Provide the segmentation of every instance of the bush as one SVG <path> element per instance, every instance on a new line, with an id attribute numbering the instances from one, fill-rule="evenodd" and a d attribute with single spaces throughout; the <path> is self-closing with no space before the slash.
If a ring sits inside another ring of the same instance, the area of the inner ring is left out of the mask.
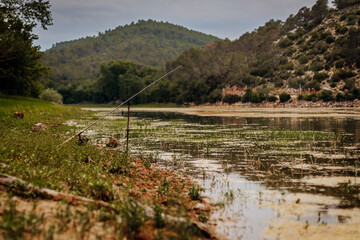
<path id="1" fill-rule="evenodd" d="M 211 103 L 215 103 L 219 101 L 221 101 L 222 95 L 222 93 L 220 89 L 215 89 L 209 94 L 208 101 Z"/>
<path id="2" fill-rule="evenodd" d="M 287 38 L 282 39 L 279 43 L 279 47 L 281 48 L 285 48 L 291 45 L 292 45 L 292 41 L 290 40 L 286 37 Z"/>
<path id="3" fill-rule="evenodd" d="M 345 63 L 344 59 L 342 59 L 338 60 L 335 64 L 335 67 L 341 69 L 345 64 Z"/>
<path id="4" fill-rule="evenodd" d="M 276 96 L 272 95 L 268 97 L 268 101 L 271 102 L 276 102 L 278 99 Z"/>
<path id="5" fill-rule="evenodd" d="M 333 92 L 329 90 L 323 90 L 319 95 L 318 99 L 319 97 L 319 99 L 324 101 L 325 102 L 333 101 L 334 99 Z"/>
<path id="6" fill-rule="evenodd" d="M 335 40 L 335 39 L 332 35 L 328 35 L 328 37 L 327 35 L 325 39 L 326 43 L 330 44 L 334 42 Z"/>
<path id="7" fill-rule="evenodd" d="M 315 72 L 313 79 L 318 81 L 320 82 L 324 80 L 325 79 L 329 78 L 329 75 L 328 74 L 324 72 L 320 73 L 321 72 Z"/>
<path id="8" fill-rule="evenodd" d="M 344 95 L 345 94 L 339 93 L 337 93 L 336 97 L 336 101 L 338 102 L 342 102 L 347 100 L 346 99 Z"/>
<path id="9" fill-rule="evenodd" d="M 63 99 L 62 95 L 57 92 L 56 90 L 49 88 L 47 89 L 45 89 L 40 95 L 40 99 L 43 100 L 51 102 L 55 102 L 56 103 L 61 104 L 63 103 Z"/>
<path id="10" fill-rule="evenodd" d="M 230 95 L 226 95 L 223 99 L 223 102 L 226 103 L 231 104 L 236 103 L 241 101 L 241 96 L 234 94 L 228 94 Z"/>
<path id="11" fill-rule="evenodd" d="M 340 27 L 336 29 L 336 33 L 341 34 L 345 34 L 348 30 L 348 28 L 344 26 L 345 27 Z"/>
<path id="12" fill-rule="evenodd" d="M 305 55 L 303 55 L 299 57 L 298 60 L 301 64 L 306 64 L 309 60 L 309 58 Z"/>
<path id="13" fill-rule="evenodd" d="M 323 62 L 315 61 L 311 63 L 310 69 L 314 72 L 323 70 L 324 67 L 322 63 Z"/>
<path id="14" fill-rule="evenodd" d="M 304 94 L 298 94 L 297 99 L 300 100 L 304 100 Z"/>
<path id="15" fill-rule="evenodd" d="M 280 94 L 279 93 L 280 102 L 285 102 L 291 99 L 291 98 L 290 94 L 284 92 Z"/>
<path id="16" fill-rule="evenodd" d="M 315 93 L 311 93 L 313 94 L 306 95 L 304 96 L 304 100 L 309 101 L 317 102 L 315 101 L 317 101 L 317 97 Z"/>

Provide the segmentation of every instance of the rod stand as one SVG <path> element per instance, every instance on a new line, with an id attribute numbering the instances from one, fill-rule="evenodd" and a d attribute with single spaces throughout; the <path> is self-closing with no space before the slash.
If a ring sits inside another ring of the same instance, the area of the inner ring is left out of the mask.
<path id="1" fill-rule="evenodd" d="M 127 122 L 127 129 L 126 144 L 126 153 L 128 153 L 128 146 L 129 138 L 129 134 L 130 128 L 129 130 L 130 115 L 130 109 L 131 101 L 128 101 L 128 108 L 127 119 L 128 117 Z"/>

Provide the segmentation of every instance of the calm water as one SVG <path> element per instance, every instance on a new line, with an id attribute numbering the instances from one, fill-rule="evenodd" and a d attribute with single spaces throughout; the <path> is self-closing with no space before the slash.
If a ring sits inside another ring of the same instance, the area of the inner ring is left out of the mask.
<path id="1" fill-rule="evenodd" d="M 192 176 L 205 190 L 203 194 L 211 197 L 211 201 L 219 205 L 218 209 L 209 221 L 217 224 L 216 228 L 231 239 L 267 239 L 263 232 L 269 225 L 270 220 L 278 218 L 287 218 L 308 224 L 346 224 L 351 218 L 332 213 L 329 209 L 356 208 L 360 206 L 358 182 L 360 147 L 360 120 L 355 118 L 274 118 L 270 117 L 256 118 L 217 117 L 201 117 L 174 113 L 152 112 L 132 112 L 130 140 L 131 151 L 135 154 L 140 154 L 142 158 L 153 156 L 161 160 L 158 166 L 175 168 Z M 285 203 L 302 204 L 312 210 L 288 214 L 283 213 L 272 205 Z M 100 139 L 111 134 L 123 139 L 125 132 L 123 128 L 118 134 L 114 129 L 95 136 Z M 115 123 L 117 118 L 124 122 L 124 117 L 114 115 Z M 320 201 L 310 196 L 321 196 Z M 333 179 L 342 181 L 329 184 Z"/>

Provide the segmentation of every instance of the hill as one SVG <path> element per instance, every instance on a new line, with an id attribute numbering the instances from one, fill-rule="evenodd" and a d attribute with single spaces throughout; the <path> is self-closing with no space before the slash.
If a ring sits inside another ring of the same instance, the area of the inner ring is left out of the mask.
<path id="1" fill-rule="evenodd" d="M 158 22 L 151 20 L 145 21 L 141 20 L 136 23 L 131 23 L 130 25 L 120 26 L 113 30 L 108 30 L 93 37 L 88 37 L 71 41 L 58 43 L 44 53 L 43 63 L 52 68 L 52 76 L 50 80 L 46 85 L 54 88 L 75 83 L 78 85 L 88 84 L 99 76 L 100 68 L 100 64 L 114 60 L 126 60 L 131 61 L 137 64 L 155 67 L 163 67 L 166 61 L 173 60 L 180 55 L 183 51 L 196 47 L 203 47 L 207 44 L 219 39 L 218 38 L 165 22 Z"/>
<path id="2" fill-rule="evenodd" d="M 274 95 L 284 91 L 291 94 L 306 93 L 302 98 L 314 101 L 321 99 L 325 101 L 334 100 L 335 94 L 338 101 L 360 99 L 359 85 L 360 77 L 360 10 L 359 1 L 334 1 L 338 9 L 329 9 L 327 0 L 318 0 L 312 8 L 303 7 L 296 15 L 290 15 L 286 22 L 271 20 L 251 33 L 246 33 L 234 41 L 224 40 L 218 41 L 203 50 L 193 49 L 184 52 L 174 61 L 167 64 L 167 70 L 180 64 L 184 66 L 183 71 L 170 76 L 172 87 L 175 91 L 169 94 L 169 101 L 179 102 L 192 102 L 199 103 L 220 101 L 227 93 L 234 93 L 242 96 L 233 101 L 254 102 L 269 100 L 270 95 Z M 321 94 L 325 89 L 327 94 Z"/>

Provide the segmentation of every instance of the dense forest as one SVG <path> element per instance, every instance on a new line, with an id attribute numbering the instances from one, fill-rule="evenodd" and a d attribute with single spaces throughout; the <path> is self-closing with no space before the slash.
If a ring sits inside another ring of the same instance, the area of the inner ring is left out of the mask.
<path id="1" fill-rule="evenodd" d="M 246 33 L 234 41 L 216 39 L 203 35 L 202 41 L 196 40 L 199 47 L 212 39 L 217 40 L 206 44 L 205 48 L 195 47 L 182 52 L 177 58 L 175 53 L 164 58 L 151 57 L 154 59 L 163 59 L 156 64 L 149 63 L 144 57 L 142 63 L 134 57 L 148 53 L 143 45 L 134 46 L 128 53 L 133 63 L 122 60 L 104 62 L 99 68 L 100 60 L 94 60 L 93 65 L 85 60 L 96 59 L 93 55 L 86 55 L 86 49 L 93 53 L 95 43 L 104 41 L 103 45 L 107 44 L 106 40 L 111 34 L 120 33 L 119 29 L 91 38 L 58 44 L 46 53 L 45 62 L 61 53 L 65 56 L 72 56 L 78 64 L 61 64 L 61 60 L 53 61 L 55 75 L 47 86 L 56 88 L 64 97 L 64 103 L 73 103 L 86 101 L 99 103 L 120 100 L 151 82 L 165 71 L 169 71 L 179 65 L 183 66 L 182 70 L 172 75 L 143 96 L 138 102 L 152 102 L 201 103 L 222 101 L 230 103 L 239 101 L 248 102 L 276 101 L 278 98 L 275 94 L 290 92 L 291 88 L 304 94 L 298 98 L 313 101 L 321 99 L 325 101 L 335 100 L 342 101 L 360 98 L 359 83 L 360 53 L 360 14 L 359 1 L 335 1 L 336 10 L 329 8 L 327 0 L 319 0 L 311 8 L 303 7 L 297 13 L 288 17 L 285 22 L 278 20 L 271 20 L 252 32 Z M 156 26 L 165 27 L 176 27 L 170 24 L 140 21 L 139 23 L 119 28 L 125 32 L 134 31 L 154 33 Z M 224 87 L 235 86 L 243 90 L 242 96 L 224 96 Z M 181 32 L 172 32 L 171 36 L 166 38 L 183 40 Z M 85 78 L 65 76 L 63 67 L 67 65 L 68 74 L 74 73 Z M 161 44 L 160 38 L 154 38 L 152 47 L 162 50 L 157 44 Z M 166 61 L 165 70 L 155 68 L 150 65 L 160 66 Z M 84 68 L 94 75 L 83 74 Z M 286 95 L 279 99 L 285 101 L 290 98 Z M 159 35 L 167 35 L 166 30 Z M 186 42 L 195 42 L 187 38 Z M 129 92 L 124 92 L 125 85 Z M 97 80 L 92 83 L 93 77 Z M 86 56 L 81 58 L 81 53 Z"/>
<path id="2" fill-rule="evenodd" d="M 184 51 L 194 47 L 203 47 L 208 43 L 217 40 L 218 38 L 198 32 L 187 29 L 183 27 L 163 22 L 158 22 L 151 20 L 146 21 L 141 20 L 136 23 L 132 23 L 124 26 L 120 26 L 113 30 L 108 30 L 93 37 L 89 37 L 72 41 L 59 43 L 55 45 L 44 53 L 43 63 L 52 68 L 52 75 L 47 83 L 48 87 L 56 88 L 67 85 L 76 84 L 78 89 L 90 84 L 99 77 L 100 65 L 103 63 L 115 60 L 122 60 L 131 61 L 138 64 L 159 68 L 164 65 L 166 61 L 173 60 L 177 57 Z"/>

